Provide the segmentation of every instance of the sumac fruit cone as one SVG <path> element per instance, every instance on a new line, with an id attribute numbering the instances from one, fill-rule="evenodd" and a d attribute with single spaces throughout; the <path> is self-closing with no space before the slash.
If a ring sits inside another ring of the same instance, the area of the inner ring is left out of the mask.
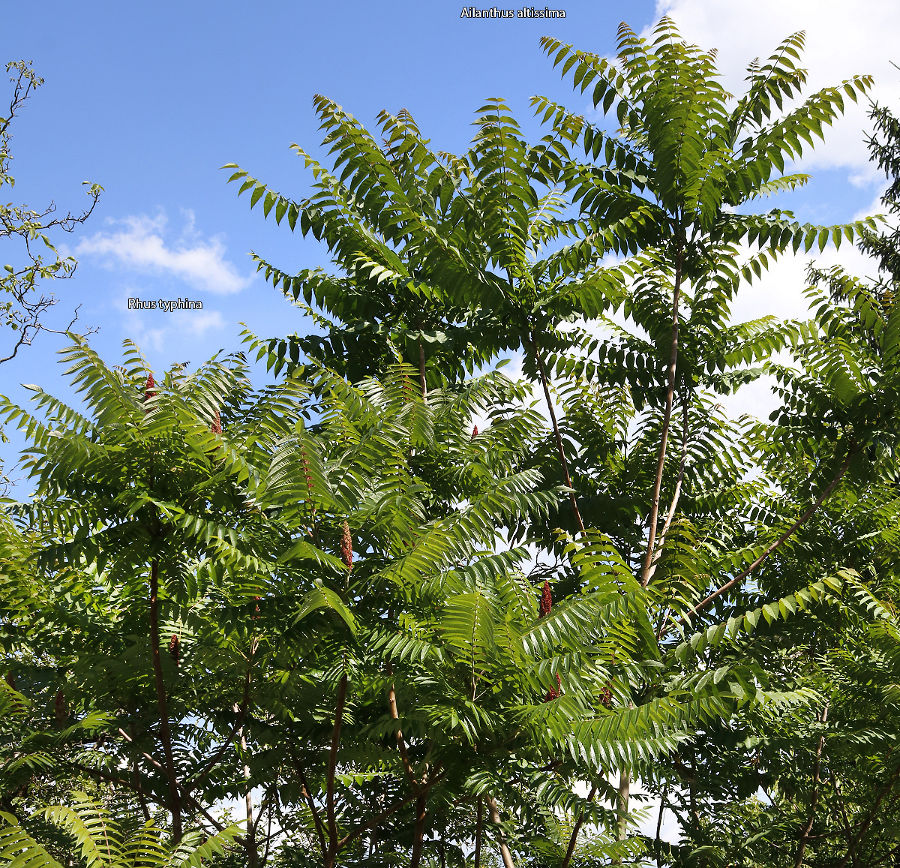
<path id="1" fill-rule="evenodd" d="M 343 523 L 341 545 L 341 557 L 348 571 L 352 570 L 353 560 L 353 549 L 352 538 L 348 522 L 345 520 Z"/>
<path id="2" fill-rule="evenodd" d="M 472 432 L 471 439 L 475 439 L 479 434 L 479 430 L 476 424 L 473 428 Z"/>
<path id="3" fill-rule="evenodd" d="M 148 376 L 145 387 L 145 393 L 144 400 L 146 401 L 158 394 L 155 388 L 156 382 L 151 372 Z"/>
<path id="4" fill-rule="evenodd" d="M 561 679 L 559 674 L 557 672 L 556 677 L 557 686 L 555 688 L 551 687 L 545 697 L 545 703 L 556 699 L 561 695 Z"/>
<path id="5" fill-rule="evenodd" d="M 210 429 L 212 433 L 217 434 L 222 434 L 222 429 L 220 411 L 216 410 Z"/>
<path id="6" fill-rule="evenodd" d="M 540 604 L 540 617 L 543 617 L 549 614 L 552 608 L 552 594 L 549 582 L 545 580 L 542 590 Z"/>
<path id="7" fill-rule="evenodd" d="M 171 658 L 175 664 L 176 668 L 178 667 L 180 660 L 180 640 L 177 635 L 173 634 L 170 639 L 168 647 L 168 651 Z"/>
<path id="8" fill-rule="evenodd" d="M 54 714 L 57 725 L 62 727 L 68 717 L 68 710 L 65 697 L 61 689 L 59 689 L 56 694 L 54 702 Z"/>

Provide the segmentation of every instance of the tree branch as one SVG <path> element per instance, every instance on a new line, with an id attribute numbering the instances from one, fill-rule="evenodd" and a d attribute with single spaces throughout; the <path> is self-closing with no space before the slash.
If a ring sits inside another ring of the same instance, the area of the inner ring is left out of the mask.
<path id="1" fill-rule="evenodd" d="M 641 585 L 647 584 L 655 546 L 661 489 L 666 457 L 667 444 L 674 399 L 679 337 L 679 304 L 682 279 L 683 257 L 683 239 L 679 238 L 675 261 L 675 276 L 672 307 L 672 322 L 670 356 L 667 374 L 667 383 L 665 404 L 657 465 L 651 504 L 647 549 L 642 570 Z"/>
<path id="2" fill-rule="evenodd" d="M 819 793 L 822 754 L 825 738 L 825 731 L 824 727 L 827 722 L 828 706 L 826 703 L 818 721 L 824 726 L 818 741 L 815 757 L 813 780 L 813 787 L 809 818 L 802 831 L 795 859 L 795 868 L 801 868 L 803 861 L 807 844 L 814 822 Z"/>
<path id="3" fill-rule="evenodd" d="M 582 534 L 586 533 L 585 528 L 573 489 L 567 461 L 558 423 L 549 387 L 549 383 L 543 360 L 540 354 L 533 331 L 529 333 L 531 344 L 550 416 L 565 484 L 571 490 L 568 494 L 576 522 Z"/>
<path id="4" fill-rule="evenodd" d="M 705 599 L 682 616 L 679 623 L 687 623 L 689 619 L 732 587 L 743 581 L 786 541 L 815 513 L 836 487 L 845 474 L 856 451 L 856 445 L 852 444 L 837 473 L 817 499 L 797 521 L 774 542 L 740 574 L 720 587 Z"/>

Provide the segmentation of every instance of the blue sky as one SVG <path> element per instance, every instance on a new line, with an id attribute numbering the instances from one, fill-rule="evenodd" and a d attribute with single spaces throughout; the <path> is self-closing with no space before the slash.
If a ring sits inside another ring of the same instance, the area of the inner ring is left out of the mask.
<path id="1" fill-rule="evenodd" d="M 806 27 L 811 86 L 831 84 L 857 71 L 877 74 L 879 98 L 896 106 L 900 73 L 889 65 L 900 31 L 900 3 L 869 0 L 861 14 L 834 0 L 761 0 L 752 4 L 721 0 L 555 1 L 549 6 L 567 11 L 565 20 L 461 20 L 462 3 L 445 1 L 309 3 L 272 0 L 254 5 L 202 0 L 134 4 L 50 2 L 8 4 L 0 41 L 3 60 L 29 59 L 46 82 L 20 114 L 13 143 L 16 200 L 39 206 L 53 198 L 61 210 L 79 208 L 85 179 L 102 184 L 106 190 L 92 219 L 71 236 L 59 237 L 80 262 L 75 278 L 58 284 L 57 323 L 81 303 L 81 322 L 100 329 L 91 341 L 111 364 L 118 361 L 122 339 L 136 339 L 157 370 L 176 362 L 200 363 L 220 348 L 237 349 L 241 320 L 265 337 L 302 329 L 300 315 L 256 275 L 247 254 L 252 248 L 286 270 L 328 263 L 320 246 L 251 211 L 219 166 L 232 161 L 284 192 L 300 198 L 311 179 L 289 147 L 293 141 L 319 154 L 313 94 L 328 95 L 369 126 L 380 109 L 408 108 L 437 148 L 453 151 L 466 147 L 475 111 L 487 97 L 503 96 L 533 134 L 529 96 L 544 93 L 583 113 L 587 101 L 563 84 L 537 43 L 545 33 L 601 54 L 614 53 L 617 25 L 623 19 L 640 32 L 665 12 L 673 15 L 685 36 L 705 47 L 717 46 L 727 84 L 740 89 L 742 70 L 753 56 L 766 55 L 790 32 Z M 799 218 L 830 223 L 872 211 L 882 184 L 868 166 L 860 132 L 866 119 L 857 111 L 802 168 L 814 172 L 813 184 L 789 200 Z M 28 397 L 17 384 L 33 381 L 58 394 L 66 393 L 54 353 L 63 340 L 46 334 L 16 360 L 0 367 L 0 391 L 19 401 Z M 791 261 L 740 302 L 741 316 L 802 313 L 803 260 Z M 126 311 L 127 297 L 200 299 L 203 312 Z M 845 250 L 839 258 L 857 271 L 867 264 Z M 747 410 L 763 399 L 761 391 L 739 407 Z M 13 255 L 0 246 L 3 263 Z"/>

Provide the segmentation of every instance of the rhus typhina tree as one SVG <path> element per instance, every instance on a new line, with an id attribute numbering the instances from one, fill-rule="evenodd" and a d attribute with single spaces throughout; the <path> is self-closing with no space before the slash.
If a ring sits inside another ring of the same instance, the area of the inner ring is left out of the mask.
<path id="1" fill-rule="evenodd" d="M 545 520 L 562 492 L 522 462 L 547 433 L 541 415 L 522 406 L 527 390 L 494 373 L 422 396 L 415 367 L 397 366 L 356 386 L 311 362 L 281 386 L 257 395 L 249 391 L 240 358 L 212 362 L 191 376 L 177 368 L 156 382 L 131 347 L 123 370 L 109 369 L 82 343 L 65 353 L 88 406 L 83 415 L 38 390 L 35 398 L 45 420 L 7 403 L 3 413 L 33 440 L 25 461 L 38 488 L 34 502 L 10 510 L 30 534 L 3 561 L 11 594 L 5 612 L 3 704 L 18 730 L 5 729 L 1 785 L 12 813 L 39 782 L 76 772 L 130 792 L 139 812 L 163 810 L 176 844 L 186 823 L 216 830 L 215 803 L 226 798 L 245 797 L 247 822 L 236 841 L 248 865 L 260 865 L 277 849 L 288 860 L 313 847 L 322 865 L 382 864 L 386 856 L 462 865 L 471 846 L 499 853 L 507 864 L 530 851 L 562 859 L 567 842 L 558 818 L 568 814 L 589 825 L 609 819 L 603 805 L 578 793 L 578 782 L 587 778 L 605 795 L 604 770 L 672 748 L 691 721 L 721 718 L 733 700 L 718 684 L 685 687 L 677 678 L 638 709 L 616 701 L 620 687 L 611 676 L 656 654 L 654 628 L 647 617 L 647 594 L 605 538 L 588 535 L 566 551 L 583 587 L 563 601 L 541 603 L 522 567 L 528 551 L 511 542 L 517 527 Z M 472 438 L 465 425 L 474 412 L 491 415 L 489 430 Z M 593 846 L 622 856 L 638 849 L 599 836 Z"/>

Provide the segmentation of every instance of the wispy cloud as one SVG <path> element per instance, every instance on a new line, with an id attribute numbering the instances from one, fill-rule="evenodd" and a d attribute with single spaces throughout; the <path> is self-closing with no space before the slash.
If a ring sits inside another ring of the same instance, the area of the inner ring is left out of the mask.
<path id="1" fill-rule="evenodd" d="M 894 106 L 900 93 L 900 74 L 889 62 L 896 57 L 897 34 L 900 30 L 900 5 L 894 0 L 867 0 L 863 7 L 834 0 L 758 0 L 752 3 L 726 2 L 719 0 L 657 0 L 656 13 L 672 16 L 684 37 L 704 48 L 716 48 L 725 86 L 738 95 L 745 92 L 745 65 L 755 57 L 767 58 L 782 39 L 799 30 L 806 31 L 806 44 L 801 63 L 810 72 L 805 95 L 858 74 L 873 74 L 876 83 L 869 95 L 882 104 Z M 873 184 L 884 177 L 872 169 L 862 130 L 872 127 L 867 118 L 868 100 L 864 97 L 856 104 L 847 99 L 845 116 L 826 132 L 824 144 L 817 139 L 798 164 L 801 169 L 846 168 L 855 185 Z"/>
<path id="2" fill-rule="evenodd" d="M 110 230 L 100 232 L 82 240 L 74 252 L 79 256 L 95 256 L 107 265 L 116 264 L 141 274 L 160 273 L 175 277 L 192 289 L 218 294 L 231 294 L 239 292 L 250 284 L 250 277 L 241 275 L 232 263 L 227 260 L 225 245 L 219 237 L 204 237 L 195 229 L 193 213 L 186 211 L 186 226 L 180 237 L 172 239 L 167 231 L 167 221 L 165 217 L 132 216 L 112 222 Z"/>

